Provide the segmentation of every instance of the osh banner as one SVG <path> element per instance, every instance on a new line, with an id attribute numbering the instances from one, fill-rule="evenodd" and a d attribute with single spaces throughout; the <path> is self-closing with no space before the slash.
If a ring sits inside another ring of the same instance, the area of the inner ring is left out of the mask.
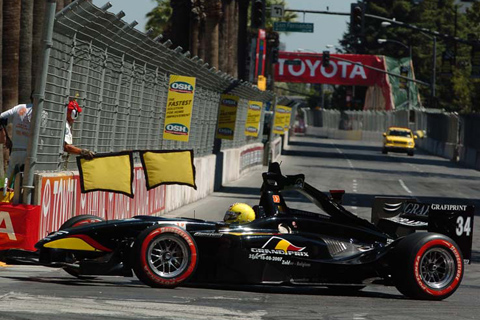
<path id="1" fill-rule="evenodd" d="M 376 84 L 383 75 L 382 73 L 363 67 L 366 65 L 380 69 L 385 71 L 385 66 L 381 57 L 372 55 L 346 54 L 331 54 L 328 68 L 322 65 L 323 54 L 287 52 L 280 52 L 278 62 L 275 66 L 275 81 L 280 82 L 320 83 L 325 83 L 339 85 L 355 85 L 370 86 Z"/>
<path id="2" fill-rule="evenodd" d="M 275 109 L 273 133 L 283 135 L 285 131 L 285 126 L 287 118 L 290 112 L 290 108 L 286 106 L 278 105 L 277 105 Z"/>
<path id="3" fill-rule="evenodd" d="M 163 139 L 188 142 L 192 112 L 196 78 L 177 75 L 171 75 L 170 77 L 168 94 Z"/>
<path id="4" fill-rule="evenodd" d="M 236 121 L 237 109 L 238 105 L 239 97 L 233 95 L 221 94 L 219 113 L 217 127 L 216 138 L 221 139 L 233 140 Z"/>
<path id="5" fill-rule="evenodd" d="M 259 101 L 249 101 L 249 103 L 246 122 L 245 125 L 245 134 L 246 136 L 250 136 L 257 137 L 259 133 L 260 120 L 261 116 L 262 109 L 263 103 Z"/>
<path id="6" fill-rule="evenodd" d="M 292 108 L 288 108 L 287 112 L 288 112 L 285 117 L 284 128 L 285 126 L 285 131 L 288 131 L 290 127 L 291 117 L 292 112 Z"/>

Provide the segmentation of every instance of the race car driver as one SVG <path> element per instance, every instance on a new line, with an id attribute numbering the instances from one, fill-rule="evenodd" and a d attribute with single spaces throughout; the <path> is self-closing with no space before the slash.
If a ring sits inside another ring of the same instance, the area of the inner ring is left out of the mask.
<path id="1" fill-rule="evenodd" d="M 242 203 L 234 203 L 229 207 L 224 216 L 224 222 L 229 223 L 227 224 L 237 223 L 241 224 L 248 223 L 254 220 L 256 216 L 254 210 L 248 204 Z"/>

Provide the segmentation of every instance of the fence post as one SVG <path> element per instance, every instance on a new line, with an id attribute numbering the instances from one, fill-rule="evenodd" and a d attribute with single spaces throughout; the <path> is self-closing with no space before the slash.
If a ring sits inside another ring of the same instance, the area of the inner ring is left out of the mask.
<path id="1" fill-rule="evenodd" d="M 35 85 L 35 92 L 33 96 L 34 100 L 34 105 L 31 124 L 29 142 L 27 152 L 27 157 L 25 163 L 25 176 L 22 184 L 23 194 L 23 204 L 31 204 L 31 196 L 34 186 L 33 187 L 34 177 L 34 171 L 37 160 L 38 143 L 41 126 L 41 119 L 45 97 L 45 93 L 50 53 L 53 43 L 53 30 L 55 18 L 56 2 L 55 0 L 47 0 L 43 35 L 44 39 L 44 43 L 41 57 L 42 57 L 38 71 L 37 82 Z"/>

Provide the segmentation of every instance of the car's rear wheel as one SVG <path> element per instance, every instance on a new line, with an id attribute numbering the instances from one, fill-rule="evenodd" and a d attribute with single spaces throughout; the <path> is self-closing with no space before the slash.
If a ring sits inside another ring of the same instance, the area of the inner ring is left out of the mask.
<path id="1" fill-rule="evenodd" d="M 106 220 L 102 218 L 94 215 L 80 215 L 69 219 L 62 224 L 59 230 L 63 230 L 68 228 L 72 228 L 88 224 L 101 222 Z M 73 276 L 84 280 L 93 279 L 96 277 L 89 276 L 85 276 L 81 274 L 79 268 L 69 267 L 64 267 L 64 271 Z M 72 253 L 69 258 L 73 261 L 71 262 L 75 262 L 80 259 Z"/>
<path id="2" fill-rule="evenodd" d="M 407 152 L 408 156 L 414 156 L 414 151 L 409 151 Z"/>
<path id="3" fill-rule="evenodd" d="M 154 225 L 141 233 L 135 242 L 133 250 L 132 263 L 133 269 L 137 277 L 144 283 L 152 287 L 173 288 L 185 282 L 195 271 L 198 261 L 197 246 L 192 236 L 185 230 L 176 226 L 162 226 Z"/>
<path id="4" fill-rule="evenodd" d="M 383 148 L 382 150 L 382 154 L 387 154 L 388 152 L 386 148 Z"/>
<path id="5" fill-rule="evenodd" d="M 463 260 L 461 252 L 455 242 L 447 236 L 439 234 L 422 232 L 410 235 L 401 241 L 395 249 L 393 253 L 395 256 L 393 265 L 394 269 L 393 277 L 395 285 L 400 292 L 409 297 L 417 299 L 434 300 L 441 300 L 446 298 L 453 294 L 460 285 L 463 275 Z"/>

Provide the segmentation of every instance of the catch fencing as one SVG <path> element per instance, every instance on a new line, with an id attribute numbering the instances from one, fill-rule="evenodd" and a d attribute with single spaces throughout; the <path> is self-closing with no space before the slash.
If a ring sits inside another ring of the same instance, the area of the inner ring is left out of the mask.
<path id="1" fill-rule="evenodd" d="M 244 130 L 249 100 L 267 102 L 273 99 L 273 93 L 259 90 L 247 82 L 239 81 L 228 75 L 209 66 L 197 57 L 191 57 L 179 47 L 170 50 L 168 41 L 162 43 L 135 29 L 133 24 L 128 24 L 122 20 L 120 14 L 116 15 L 85 0 L 77 0 L 56 15 L 48 71 L 41 125 L 39 129 L 39 142 L 35 170 L 75 169 L 74 160 L 63 157 L 63 141 L 66 118 L 66 105 L 78 94 L 77 101 L 84 110 L 73 126 L 74 145 L 92 150 L 98 153 L 137 149 L 193 149 L 196 157 L 208 155 L 213 152 L 220 95 L 226 91 L 240 97 L 237 114 L 234 140 L 222 140 L 222 149 L 239 147 L 262 140 L 262 132 L 255 138 L 244 136 Z M 196 77 L 196 89 L 192 114 L 189 142 L 182 142 L 163 139 L 163 134 L 169 77 L 173 74 Z M 263 128 L 263 116 L 260 128 Z"/>

